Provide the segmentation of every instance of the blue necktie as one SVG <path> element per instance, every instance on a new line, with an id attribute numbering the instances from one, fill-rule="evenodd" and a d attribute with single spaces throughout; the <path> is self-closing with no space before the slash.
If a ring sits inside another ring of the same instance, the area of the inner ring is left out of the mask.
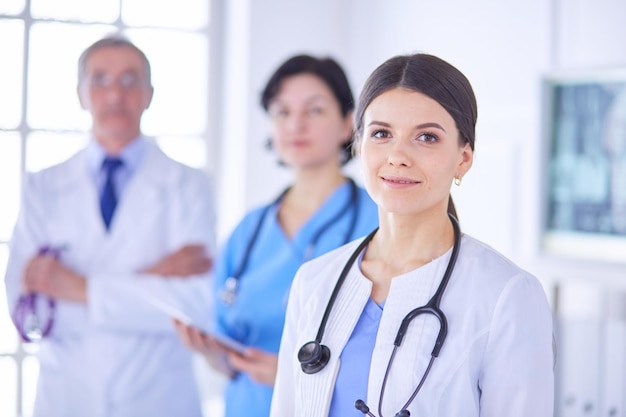
<path id="1" fill-rule="evenodd" d="M 114 179 L 113 179 L 115 171 L 123 165 L 123 163 L 121 159 L 113 157 L 106 157 L 103 162 L 102 167 L 106 177 L 100 200 L 100 206 L 103 220 L 108 231 L 108 229 L 116 207 L 117 201 L 117 194 L 115 188 Z"/>

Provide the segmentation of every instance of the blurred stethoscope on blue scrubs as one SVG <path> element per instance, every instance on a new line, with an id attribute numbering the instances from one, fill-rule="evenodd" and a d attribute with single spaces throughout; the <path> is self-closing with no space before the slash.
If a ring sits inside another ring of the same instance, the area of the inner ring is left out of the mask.
<path id="1" fill-rule="evenodd" d="M 42 297 L 34 293 L 28 293 L 20 296 L 18 300 L 12 315 L 13 321 L 23 341 L 28 342 L 36 342 L 49 335 L 53 327 L 56 304 L 54 299 L 49 297 Z M 59 259 L 62 248 L 54 248 L 47 246 L 43 246 L 38 250 L 38 255 L 47 255 Z"/>
<path id="2" fill-rule="evenodd" d="M 287 188 L 276 198 L 274 202 L 266 206 L 261 213 L 259 220 L 247 245 L 243 258 L 238 267 L 232 275 L 226 279 L 224 286 L 220 294 L 220 299 L 227 305 L 232 305 L 236 299 L 239 288 L 239 282 L 240 278 L 245 271 L 249 262 L 251 252 L 259 237 L 260 231 L 271 208 L 280 202 L 291 188 Z M 338 220 L 350 211 L 352 213 L 350 226 L 344 237 L 343 244 L 348 243 L 355 230 L 359 211 L 358 187 L 352 179 L 348 177 L 348 181 L 350 188 L 350 197 L 347 201 L 335 215 L 320 227 L 318 231 L 313 236 L 304 253 L 303 262 L 307 261 L 312 257 L 316 245 L 320 237 Z"/>
<path id="3" fill-rule="evenodd" d="M 418 316 L 427 314 L 432 315 L 438 319 L 440 327 L 438 335 L 435 342 L 430 361 L 421 379 L 413 393 L 395 417 L 409 417 L 410 413 L 407 409 L 422 387 L 430 371 L 434 361 L 439 354 L 447 335 L 447 319 L 440 307 L 442 297 L 457 260 L 461 237 L 460 228 L 457 220 L 453 215 L 449 214 L 454 231 L 454 243 L 450 259 L 441 282 L 435 293 L 425 305 L 414 309 L 405 316 L 401 323 L 394 341 L 394 346 L 386 369 L 381 388 L 378 410 L 379 416 L 383 417 L 381 409 L 386 385 L 392 364 L 397 350 L 401 343 L 411 321 Z M 305 374 L 312 374 L 319 372 L 328 364 L 330 357 L 330 349 L 326 346 L 321 344 L 323 334 L 334 303 L 345 279 L 356 260 L 374 236 L 378 229 L 371 232 L 356 249 L 347 262 L 339 277 L 326 308 L 315 340 L 304 344 L 298 352 L 298 359 Z M 370 417 L 375 417 L 363 400 L 359 399 L 354 403 L 357 409 Z"/>

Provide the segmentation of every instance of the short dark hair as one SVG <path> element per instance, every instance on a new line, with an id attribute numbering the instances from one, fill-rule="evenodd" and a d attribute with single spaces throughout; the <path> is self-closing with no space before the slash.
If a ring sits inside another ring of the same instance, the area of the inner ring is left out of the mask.
<path id="1" fill-rule="evenodd" d="M 291 57 L 277 68 L 268 81 L 261 95 L 261 104 L 264 110 L 267 111 L 272 101 L 279 92 L 283 81 L 287 78 L 298 75 L 305 74 L 311 74 L 318 77 L 329 87 L 340 106 L 342 116 L 345 117 L 354 109 L 354 99 L 346 74 L 340 65 L 333 59 L 329 57 L 319 58 L 304 54 Z M 352 158 L 352 146 L 353 138 L 352 135 L 342 144 L 342 163 L 345 164 Z"/>
<path id="2" fill-rule="evenodd" d="M 139 55 L 144 63 L 148 84 L 151 84 L 151 68 L 150 63 L 143 51 L 128 39 L 119 33 L 109 35 L 95 42 L 82 52 L 78 61 L 78 82 L 81 83 L 85 74 L 87 62 L 88 59 L 92 53 L 100 49 L 108 47 L 123 47 L 132 49 Z"/>
<path id="3" fill-rule="evenodd" d="M 361 137 L 363 132 L 363 116 L 366 109 L 374 99 L 386 91 L 396 88 L 402 88 L 419 92 L 435 100 L 452 116 L 459 131 L 461 143 L 469 143 L 472 150 L 474 150 L 475 136 L 475 127 L 477 119 L 477 103 L 473 90 L 469 81 L 458 69 L 447 62 L 433 55 L 420 53 L 411 55 L 403 55 L 392 57 L 376 68 L 367 80 L 360 95 L 355 116 L 355 129 L 358 141 Z"/>

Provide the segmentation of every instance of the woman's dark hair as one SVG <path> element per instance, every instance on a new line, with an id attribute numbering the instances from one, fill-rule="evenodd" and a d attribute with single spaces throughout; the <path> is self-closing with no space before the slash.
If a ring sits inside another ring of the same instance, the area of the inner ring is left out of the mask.
<path id="1" fill-rule="evenodd" d="M 375 98 L 387 91 L 396 88 L 402 88 L 422 93 L 438 102 L 453 118 L 459 131 L 462 143 L 469 143 L 472 150 L 474 150 L 475 134 L 475 128 L 477 117 L 477 105 L 475 96 L 471 85 L 465 76 L 456 68 L 440 58 L 426 54 L 413 54 L 393 57 L 382 64 L 369 76 L 360 95 L 355 116 L 355 129 L 358 140 L 363 134 L 363 116 L 366 109 Z"/>
<path id="2" fill-rule="evenodd" d="M 287 78 L 298 75 L 305 74 L 311 74 L 316 76 L 324 82 L 330 89 L 337 100 L 340 106 L 342 116 L 345 117 L 354 109 L 354 98 L 348 80 L 344 71 L 340 65 L 332 58 L 318 58 L 308 55 L 295 55 L 286 61 L 272 74 L 261 95 L 261 104 L 264 110 L 268 111 L 270 104 L 279 92 L 283 81 Z M 347 163 L 352 157 L 352 146 L 353 138 L 352 135 L 342 144 L 342 164 Z"/>
<path id="3" fill-rule="evenodd" d="M 399 88 L 420 92 L 438 102 L 452 117 L 460 134 L 460 140 L 462 144 L 468 143 L 474 151 L 475 137 L 475 127 L 477 119 L 477 102 L 471 85 L 467 78 L 455 67 L 443 60 L 432 55 L 419 53 L 419 54 L 395 56 L 377 67 L 367 80 L 360 95 L 355 116 L 355 129 L 357 142 L 362 139 L 363 131 L 363 120 L 364 112 L 374 99 L 390 89 Z M 456 212 L 453 202 L 450 196 L 448 211 L 456 216 Z"/>

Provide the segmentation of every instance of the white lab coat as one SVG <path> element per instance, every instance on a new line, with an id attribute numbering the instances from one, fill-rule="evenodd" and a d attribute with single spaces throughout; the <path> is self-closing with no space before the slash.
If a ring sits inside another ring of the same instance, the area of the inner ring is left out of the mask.
<path id="1" fill-rule="evenodd" d="M 166 255 L 189 243 L 202 243 L 212 252 L 214 247 L 214 216 L 208 178 L 202 173 L 171 160 L 153 142 L 147 142 L 142 162 L 126 187 L 117 207 L 110 232 L 106 232 L 100 215 L 97 188 L 88 172 L 86 152 L 82 150 L 64 163 L 32 175 L 27 179 L 21 211 L 11 243 L 6 279 L 9 303 L 12 310 L 19 294 L 21 275 L 26 261 L 35 254 L 41 245 L 65 246 L 60 258 L 65 265 L 87 278 L 87 305 L 68 302 L 58 302 L 52 336 L 42 342 L 38 355 L 41 367 L 34 416 L 59 417 L 187 416 L 197 417 L 201 415 L 197 389 L 194 382 L 190 352 L 181 344 L 167 315 L 151 306 L 141 295 L 165 290 L 182 298 L 199 314 L 210 314 L 210 284 L 208 275 L 169 279 L 138 273 Z"/>
<path id="2" fill-rule="evenodd" d="M 447 417 L 553 417 L 553 383 L 552 316 L 543 289 L 538 281 L 487 246 L 466 235 L 462 239 L 458 260 L 440 305 L 448 320 L 448 333 L 443 348 L 421 390 L 408 408 L 412 416 Z M 372 284 L 355 264 L 350 271 L 334 305 L 321 342 L 331 350 L 330 363 L 320 373 L 308 375 L 302 372 L 297 357 L 299 347 L 315 338 L 331 293 L 342 269 L 359 242 L 354 242 L 302 265 L 294 281 L 288 305 L 286 322 L 279 354 L 278 373 L 272 402 L 271 417 L 325 417 L 328 413 L 339 368 L 341 353 L 352 332 L 371 293 Z M 400 323 L 408 312 L 427 303 L 441 281 L 451 254 L 449 250 L 445 255 L 418 269 L 394 278 L 385 303 L 371 362 L 369 369 L 367 398 L 362 398 L 376 416 L 381 417 L 378 411 L 382 382 Z M 437 320 L 432 316 L 419 316 L 412 321 L 393 362 L 382 405 L 382 414 L 386 417 L 395 415 L 409 399 L 426 369 L 439 328 Z"/>

